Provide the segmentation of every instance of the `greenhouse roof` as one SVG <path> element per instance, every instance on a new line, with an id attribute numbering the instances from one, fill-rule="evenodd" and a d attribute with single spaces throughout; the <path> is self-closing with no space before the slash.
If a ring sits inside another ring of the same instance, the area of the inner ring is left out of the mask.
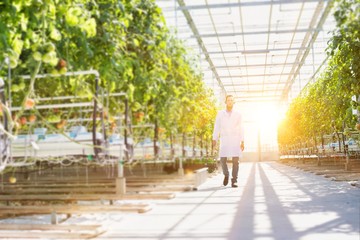
<path id="1" fill-rule="evenodd" d="M 184 40 L 187 45 L 192 48 L 201 56 L 200 61 L 205 83 L 213 89 L 216 95 L 222 98 L 227 94 L 233 94 L 238 102 L 257 102 L 270 101 L 286 103 L 298 95 L 308 82 L 313 81 L 326 62 L 326 55 L 325 50 L 335 24 L 331 11 L 331 1 L 313 0 L 249 0 L 245 1 L 235 0 L 222 1 L 218 0 L 156 0 L 157 3 L 162 9 L 169 28 L 176 30 L 177 37 Z"/>

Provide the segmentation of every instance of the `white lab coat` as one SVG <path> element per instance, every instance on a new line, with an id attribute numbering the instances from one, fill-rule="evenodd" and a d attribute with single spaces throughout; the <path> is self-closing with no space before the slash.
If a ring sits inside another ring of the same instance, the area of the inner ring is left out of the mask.
<path id="1" fill-rule="evenodd" d="M 244 141 L 244 132 L 242 115 L 238 112 L 233 109 L 231 113 L 229 113 L 225 110 L 219 111 L 217 115 L 214 127 L 213 136 L 213 140 L 219 141 L 219 135 L 220 137 L 220 146 L 219 157 L 242 157 L 242 152 L 240 147 L 241 141 Z"/>

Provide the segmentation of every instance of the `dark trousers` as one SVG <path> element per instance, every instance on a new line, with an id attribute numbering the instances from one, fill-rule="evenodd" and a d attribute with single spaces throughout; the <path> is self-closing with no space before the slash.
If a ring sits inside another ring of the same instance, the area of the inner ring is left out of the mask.
<path id="1" fill-rule="evenodd" d="M 239 157 L 232 157 L 232 183 L 237 182 L 238 173 L 239 167 Z M 229 176 L 229 172 L 227 164 L 227 157 L 221 157 L 220 160 L 221 165 L 223 172 L 223 173 L 225 176 Z"/>

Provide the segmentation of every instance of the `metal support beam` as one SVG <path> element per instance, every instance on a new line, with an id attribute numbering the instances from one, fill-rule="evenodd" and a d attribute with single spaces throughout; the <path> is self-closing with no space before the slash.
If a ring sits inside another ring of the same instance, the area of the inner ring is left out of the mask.
<path id="1" fill-rule="evenodd" d="M 293 29 L 283 30 L 265 31 L 261 31 L 241 32 L 235 32 L 225 33 L 205 34 L 195 34 L 192 36 L 190 37 L 197 37 L 195 38 L 202 37 L 200 38 L 219 37 L 231 37 L 245 35 L 259 35 L 264 34 L 262 35 L 275 34 L 282 34 L 295 33 L 293 32 L 299 33 L 303 32 L 306 33 L 319 31 L 322 29 L 312 28 L 307 28 L 303 29 Z"/>
<path id="2" fill-rule="evenodd" d="M 230 90 L 226 92 L 241 92 L 246 95 L 247 94 L 261 94 L 267 92 L 271 92 L 275 93 L 276 91 L 275 87 L 274 89 L 267 89 L 261 90 L 263 89 L 254 90 L 250 90 L 246 89 L 242 90 Z M 280 95 L 279 96 L 280 98 Z"/>
<path id="3" fill-rule="evenodd" d="M 299 73 L 301 68 L 304 64 L 307 57 L 311 49 L 312 44 L 315 42 L 317 37 L 319 33 L 319 31 L 315 31 L 312 35 L 310 40 L 307 46 L 307 49 L 304 54 L 303 54 L 301 59 L 299 65 L 295 65 L 292 67 L 297 67 L 296 71 L 294 72 L 293 77 L 289 79 L 288 83 L 284 88 L 282 92 L 282 101 L 286 99 L 291 87 Z M 317 25 L 316 29 L 321 29 L 334 3 L 334 0 L 329 0 L 329 1 Z"/>
<path id="4" fill-rule="evenodd" d="M 95 75 L 96 77 L 100 77 L 99 72 L 95 70 L 88 70 L 84 71 L 68 72 L 64 74 L 41 74 L 35 75 L 36 80 L 37 79 L 53 77 L 57 77 L 72 76 L 89 75 Z M 18 77 L 22 78 L 23 79 L 30 79 L 33 77 L 30 75 L 19 75 Z"/>
<path id="5" fill-rule="evenodd" d="M 285 76 L 292 75 L 292 73 L 278 73 L 274 74 L 262 74 L 246 75 L 239 75 L 223 76 L 218 76 L 221 78 L 246 78 L 257 77 L 261 77 L 278 76 Z"/>
<path id="6" fill-rule="evenodd" d="M 199 37 L 199 32 L 196 27 L 192 18 L 188 10 L 184 9 L 182 11 L 193 33 L 196 37 L 196 39 L 206 59 L 209 64 L 218 83 L 222 90 L 226 93 L 225 89 L 217 73 L 213 63 L 203 42 L 201 37 Z M 184 1 L 182 0 L 177 0 L 178 3 L 180 7 L 184 7 L 186 6 Z"/>
<path id="7" fill-rule="evenodd" d="M 273 82 L 265 83 L 265 84 L 262 82 L 253 82 L 249 83 L 242 83 L 228 84 L 224 84 L 224 87 L 231 86 L 235 87 L 240 86 L 251 86 L 268 85 L 278 85 L 285 84 L 288 82 L 283 82 L 277 83 L 279 82 Z"/>
<path id="8" fill-rule="evenodd" d="M 247 96 L 241 97 L 235 96 L 234 98 L 236 103 L 237 102 L 267 102 L 271 101 L 278 102 L 280 100 L 281 96 L 279 95 L 275 95 L 273 96 Z"/>
<path id="9" fill-rule="evenodd" d="M 49 109 L 62 108 L 66 108 L 83 107 L 88 107 L 93 106 L 93 103 L 91 102 L 80 102 L 78 103 L 73 103 L 57 104 L 39 105 L 35 105 L 34 108 L 37 109 Z M 23 107 L 11 107 L 11 111 L 18 111 L 23 109 Z"/>
<path id="10" fill-rule="evenodd" d="M 300 64 L 297 62 L 286 62 L 284 63 L 280 63 L 262 64 L 258 64 L 240 65 L 235 65 L 213 66 L 213 67 L 218 69 L 223 68 L 227 68 L 225 69 L 232 68 L 253 68 L 268 67 L 282 66 L 287 65 L 291 66 L 293 65 Z"/>
<path id="11" fill-rule="evenodd" d="M 276 51 L 284 51 L 301 50 L 305 50 L 308 48 L 302 47 L 291 47 L 289 48 L 285 48 L 267 49 L 250 50 L 242 51 L 235 50 L 227 51 L 219 51 L 207 52 L 210 54 L 228 54 L 232 53 L 247 54 L 257 54 L 268 53 Z"/>
<path id="12" fill-rule="evenodd" d="M 252 98 L 264 98 L 262 99 L 269 98 L 279 97 L 280 99 L 281 95 L 280 94 L 266 95 L 259 95 L 245 96 L 245 95 L 247 91 L 242 91 L 242 92 L 244 96 L 236 96 L 233 98 L 238 99 L 245 98 L 243 99 Z M 228 91 L 231 92 L 233 91 Z"/>
<path id="13" fill-rule="evenodd" d="M 198 10 L 212 8 L 220 8 L 241 7 L 246 7 L 259 6 L 270 5 L 291 4 L 311 2 L 317 2 L 320 0 L 279 0 L 277 1 L 255 1 L 243 2 L 231 3 L 211 4 L 202 5 L 182 6 L 178 7 L 177 10 L 183 10 L 181 11 L 187 10 L 185 11 L 192 10 Z"/>

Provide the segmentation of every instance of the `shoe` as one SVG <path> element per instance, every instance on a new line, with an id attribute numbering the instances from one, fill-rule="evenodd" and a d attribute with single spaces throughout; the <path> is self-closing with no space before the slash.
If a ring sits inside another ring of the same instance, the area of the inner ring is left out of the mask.
<path id="1" fill-rule="evenodd" d="M 226 186 L 227 186 L 229 178 L 228 176 L 225 176 L 223 181 L 223 185 Z"/>
<path id="2" fill-rule="evenodd" d="M 237 182 L 233 182 L 232 185 L 233 188 L 237 188 L 238 186 Z"/>

